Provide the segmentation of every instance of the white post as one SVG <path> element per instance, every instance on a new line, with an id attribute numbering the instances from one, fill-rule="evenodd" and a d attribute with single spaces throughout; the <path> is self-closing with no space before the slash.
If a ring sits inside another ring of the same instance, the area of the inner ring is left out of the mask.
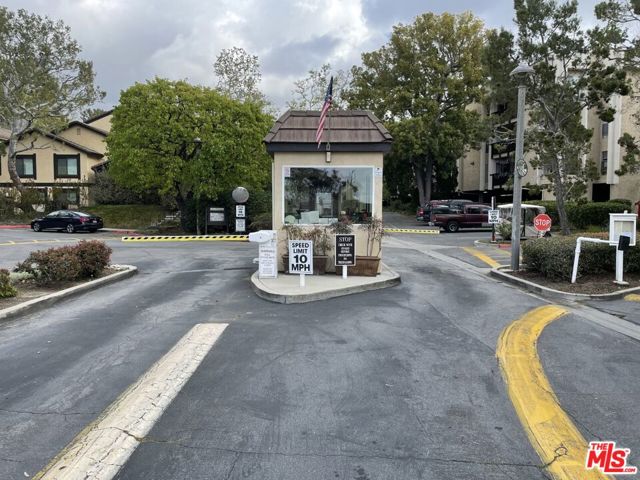
<path id="1" fill-rule="evenodd" d="M 304 274 L 300 274 L 300 281 L 299 283 L 300 287 L 304 288 L 305 286 L 305 276 Z"/>
<path id="2" fill-rule="evenodd" d="M 344 265 L 342 267 L 342 277 L 343 279 L 347 279 L 347 267 L 348 266 Z"/>
<path id="3" fill-rule="evenodd" d="M 616 280 L 613 282 L 619 285 L 628 285 L 628 282 L 623 281 L 623 265 L 624 251 L 620 250 L 619 251 L 616 246 Z"/>
<path id="4" fill-rule="evenodd" d="M 576 247 L 575 251 L 573 268 L 571 282 L 572 284 L 576 283 L 578 269 L 579 261 L 579 257 L 581 250 L 581 242 L 582 238 L 578 238 L 576 243 Z"/>

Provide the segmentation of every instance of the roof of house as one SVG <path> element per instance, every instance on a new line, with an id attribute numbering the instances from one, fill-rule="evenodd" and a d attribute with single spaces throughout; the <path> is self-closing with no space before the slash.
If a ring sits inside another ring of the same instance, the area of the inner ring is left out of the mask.
<path id="1" fill-rule="evenodd" d="M 106 137 L 108 134 L 108 132 L 83 122 L 79 121 L 74 121 L 70 122 L 67 128 L 70 128 L 76 126 L 82 127 L 92 131 Z"/>
<path id="2" fill-rule="evenodd" d="M 112 114 L 114 110 L 115 109 L 111 109 L 88 119 L 83 123 L 88 124 L 89 124 L 100 119 Z"/>
<path id="3" fill-rule="evenodd" d="M 86 153 L 88 156 L 100 159 L 104 157 L 104 154 L 95 150 L 89 148 L 52 133 L 43 131 L 38 129 L 33 129 L 32 132 L 36 132 L 61 143 L 69 146 L 79 151 Z"/>
<path id="4" fill-rule="evenodd" d="M 379 151 L 384 153 L 389 151 L 393 138 L 382 123 L 373 113 L 363 110 L 337 110 L 331 112 L 326 121 L 322 139 L 322 143 L 330 141 L 331 151 Z M 264 139 L 267 149 L 270 153 L 289 151 L 318 151 L 316 139 L 316 134 L 320 115 L 320 111 L 309 111 L 289 110 L 278 119 Z"/>
<path id="5" fill-rule="evenodd" d="M 12 131 L 0 127 L 0 140 L 7 140 L 10 138 L 11 132 Z"/>

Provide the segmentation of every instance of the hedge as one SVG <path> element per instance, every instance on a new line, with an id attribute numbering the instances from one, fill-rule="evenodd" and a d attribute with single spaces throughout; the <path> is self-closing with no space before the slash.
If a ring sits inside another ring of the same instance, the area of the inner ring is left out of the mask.
<path id="1" fill-rule="evenodd" d="M 530 240 L 522 244 L 523 262 L 528 270 L 538 272 L 549 279 L 570 281 L 572 272 L 577 237 L 552 237 Z M 615 273 L 615 247 L 607 245 L 583 242 L 580 257 L 578 276 L 608 273 Z M 636 246 L 624 254 L 624 271 L 629 273 L 640 272 L 640 247 Z"/>
<path id="2" fill-rule="evenodd" d="M 78 244 L 73 246 L 67 246 L 32 252 L 25 261 L 18 264 L 15 269 L 16 272 L 25 272 L 31 275 L 35 282 L 39 285 L 50 285 L 55 283 L 76 281 L 82 279 L 94 277 L 103 271 L 109 263 L 112 250 L 101 241 L 82 241 Z"/>
<path id="3" fill-rule="evenodd" d="M 10 275 L 8 270 L 4 269 L 0 269 L 0 298 L 8 298 L 17 296 L 17 291 L 10 281 Z"/>
<path id="4" fill-rule="evenodd" d="M 608 202 L 592 202 L 582 203 L 568 202 L 566 205 L 567 214 L 569 222 L 574 228 L 583 229 L 590 225 L 594 225 L 602 227 L 609 227 L 609 213 L 622 213 L 626 210 L 631 211 L 630 205 L 630 201 L 615 200 Z M 551 217 L 553 225 L 559 226 L 559 220 L 556 201 L 539 201 L 535 204 L 546 207 L 546 213 Z"/>

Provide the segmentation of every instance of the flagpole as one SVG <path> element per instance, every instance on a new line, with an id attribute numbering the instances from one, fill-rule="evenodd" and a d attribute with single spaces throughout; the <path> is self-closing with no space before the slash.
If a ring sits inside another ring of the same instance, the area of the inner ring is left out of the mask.
<path id="1" fill-rule="evenodd" d="M 332 107 L 332 103 L 331 103 L 328 110 L 328 117 L 327 119 L 328 123 L 327 132 L 326 155 L 326 163 L 330 163 L 331 161 L 331 121 L 332 117 L 331 115 Z M 330 81 L 332 83 L 333 79 L 332 77 Z"/>

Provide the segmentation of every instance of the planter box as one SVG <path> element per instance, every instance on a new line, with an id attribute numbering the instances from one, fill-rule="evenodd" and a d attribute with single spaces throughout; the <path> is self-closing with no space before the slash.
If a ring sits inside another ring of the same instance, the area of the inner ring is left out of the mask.
<path id="1" fill-rule="evenodd" d="M 318 256 L 314 255 L 313 260 L 313 267 L 314 275 L 322 275 L 326 273 L 326 268 L 327 264 L 328 256 Z M 289 255 L 283 255 L 283 261 L 284 273 L 288 274 L 289 259 Z"/>
<path id="2" fill-rule="evenodd" d="M 375 277 L 378 273 L 380 258 L 375 256 L 356 256 L 356 265 L 347 267 L 347 274 L 350 276 L 366 276 Z M 335 275 L 342 275 L 342 267 L 337 265 Z"/>

